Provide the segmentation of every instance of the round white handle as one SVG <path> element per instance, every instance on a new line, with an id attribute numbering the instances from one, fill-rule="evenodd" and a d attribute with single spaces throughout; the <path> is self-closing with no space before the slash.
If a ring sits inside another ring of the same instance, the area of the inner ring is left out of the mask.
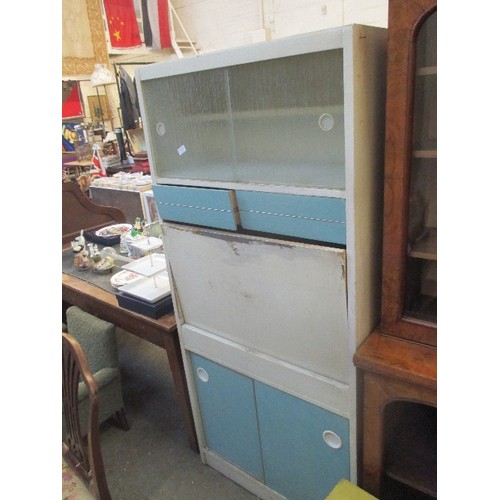
<path id="1" fill-rule="evenodd" d="M 324 113 L 319 117 L 318 122 L 318 124 L 321 129 L 322 130 L 326 132 L 332 130 L 332 129 L 334 125 L 334 120 L 333 116 L 329 113 Z"/>
<path id="2" fill-rule="evenodd" d="M 340 449 L 343 445 L 342 439 L 334 432 L 329 430 L 325 430 L 323 433 L 323 438 L 326 444 L 332 448 L 336 449 Z"/>
<path id="3" fill-rule="evenodd" d="M 158 135 L 162 136 L 164 135 L 166 131 L 166 127 L 165 127 L 164 123 L 160 122 L 158 122 L 156 126 L 156 131 Z"/>
<path id="4" fill-rule="evenodd" d="M 208 372 L 203 368 L 199 367 L 196 370 L 198 378 L 203 382 L 208 382 L 209 378 Z"/>

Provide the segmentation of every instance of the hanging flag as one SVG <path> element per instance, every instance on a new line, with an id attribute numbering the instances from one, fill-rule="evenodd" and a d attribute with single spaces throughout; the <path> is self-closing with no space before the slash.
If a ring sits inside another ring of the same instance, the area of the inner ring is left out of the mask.
<path id="1" fill-rule="evenodd" d="M 168 0 L 146 0 L 147 8 L 143 10 L 143 27 L 144 33 L 151 33 L 151 45 L 147 45 L 149 38 L 145 40 L 146 45 L 156 49 L 168 48 L 172 46 L 170 34 L 169 19 L 169 9 Z"/>
<path id="2" fill-rule="evenodd" d="M 63 88 L 62 92 L 63 96 L 62 107 L 62 117 L 63 119 L 83 116 L 83 110 L 80 97 L 79 86 L 79 82 L 63 82 Z"/>
<path id="3" fill-rule="evenodd" d="M 101 160 L 99 152 L 100 147 L 98 144 L 94 144 L 93 147 L 93 155 L 92 159 L 93 167 L 94 167 L 91 171 L 91 175 L 98 176 L 107 177 L 107 173 L 102 161 Z"/>
<path id="4" fill-rule="evenodd" d="M 152 38 L 151 27 L 149 22 L 148 9 L 148 0 L 141 0 L 142 20 L 144 44 L 148 47 L 152 47 Z"/>
<path id="5" fill-rule="evenodd" d="M 103 0 L 105 8 L 108 28 L 111 46 L 114 48 L 128 48 L 137 47 L 142 45 L 133 0 Z"/>

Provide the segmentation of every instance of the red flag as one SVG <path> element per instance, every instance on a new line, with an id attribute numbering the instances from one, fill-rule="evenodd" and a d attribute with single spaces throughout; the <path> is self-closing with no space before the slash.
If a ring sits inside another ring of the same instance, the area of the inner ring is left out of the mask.
<path id="1" fill-rule="evenodd" d="M 83 116 L 83 112 L 82 105 L 80 99 L 79 88 L 78 81 L 72 84 L 71 82 L 66 85 L 70 89 L 66 96 L 64 93 L 64 82 L 63 85 L 63 92 L 62 115 L 63 118 L 71 118 L 76 117 Z"/>
<path id="2" fill-rule="evenodd" d="M 133 0 L 104 0 L 107 21 L 111 46 L 114 48 L 128 48 L 140 46 L 142 45 L 136 16 L 134 8 Z"/>
<path id="3" fill-rule="evenodd" d="M 143 9 L 144 20 L 143 18 L 145 32 L 150 29 L 152 37 L 152 43 L 151 45 L 153 49 L 159 49 L 168 48 L 172 46 L 170 34 L 169 19 L 169 7 L 168 0 L 147 0 L 147 9 Z"/>
<path id="4" fill-rule="evenodd" d="M 107 177 L 107 173 L 105 168 L 100 158 L 99 152 L 98 151 L 99 147 L 98 145 L 94 145 L 93 149 L 93 153 L 92 162 L 94 167 L 91 172 L 93 175 L 98 176 Z"/>

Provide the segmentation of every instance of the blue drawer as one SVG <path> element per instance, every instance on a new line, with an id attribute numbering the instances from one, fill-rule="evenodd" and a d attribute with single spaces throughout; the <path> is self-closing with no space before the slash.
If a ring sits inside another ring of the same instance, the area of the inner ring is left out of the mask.
<path id="1" fill-rule="evenodd" d="M 346 244 L 346 222 L 345 199 L 307 196 L 249 191 L 236 191 L 236 196 L 242 228 L 252 230 L 340 244 Z"/>
<path id="2" fill-rule="evenodd" d="M 227 190 L 160 185 L 154 185 L 153 190 L 160 217 L 164 220 L 186 223 L 235 231 L 237 226 L 232 192 Z"/>

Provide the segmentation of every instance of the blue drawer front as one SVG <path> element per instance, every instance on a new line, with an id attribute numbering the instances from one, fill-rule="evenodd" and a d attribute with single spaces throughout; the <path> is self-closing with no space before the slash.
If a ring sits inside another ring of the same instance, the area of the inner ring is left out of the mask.
<path id="1" fill-rule="evenodd" d="M 159 214 L 162 219 L 170 221 L 187 223 L 235 231 L 237 227 L 235 215 L 230 191 L 224 190 L 176 186 L 154 185 L 153 191 Z"/>
<path id="2" fill-rule="evenodd" d="M 247 191 L 236 191 L 236 196 L 242 228 L 252 230 L 340 244 L 346 244 L 346 225 L 345 200 L 338 198 L 315 197 L 296 195 Z"/>

